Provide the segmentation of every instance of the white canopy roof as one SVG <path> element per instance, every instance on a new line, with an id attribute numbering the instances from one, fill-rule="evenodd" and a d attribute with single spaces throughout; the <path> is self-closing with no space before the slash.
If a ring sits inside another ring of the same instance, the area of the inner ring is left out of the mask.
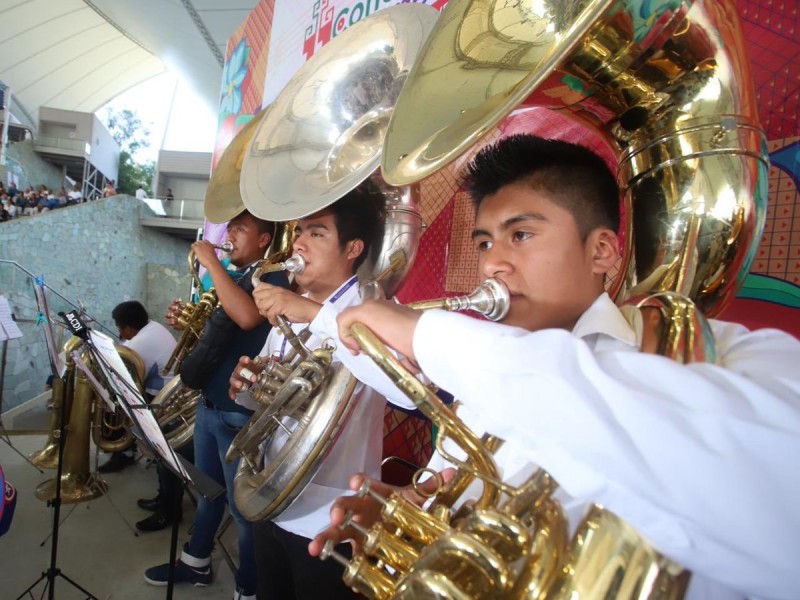
<path id="1" fill-rule="evenodd" d="M 179 75 L 213 108 L 217 106 L 227 40 L 257 4 L 259 0 L 0 0 L 0 81 L 11 88 L 12 100 L 11 109 L 14 116 L 25 124 L 36 127 L 39 106 L 93 113 L 114 97 L 141 82 L 169 69 Z"/>

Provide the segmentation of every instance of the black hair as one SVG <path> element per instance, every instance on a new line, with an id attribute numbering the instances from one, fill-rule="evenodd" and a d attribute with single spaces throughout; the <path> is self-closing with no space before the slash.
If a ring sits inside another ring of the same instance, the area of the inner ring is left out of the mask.
<path id="1" fill-rule="evenodd" d="M 259 234 L 267 233 L 274 237 L 275 227 L 275 222 L 265 220 L 252 214 L 249 211 L 245 210 L 235 216 L 234 219 L 243 216 L 249 216 L 256 225 Z"/>
<path id="2" fill-rule="evenodd" d="M 347 242 L 356 239 L 361 239 L 364 244 L 364 250 L 356 259 L 354 266 L 355 272 L 368 256 L 372 247 L 378 244 L 383 233 L 384 211 L 384 198 L 377 187 L 368 180 L 338 200 L 328 208 L 333 214 L 338 234 L 340 248 L 344 248 Z"/>
<path id="3" fill-rule="evenodd" d="M 137 330 L 144 328 L 149 323 L 149 316 L 144 306 L 139 301 L 127 301 L 119 304 L 112 310 L 112 318 L 118 327 L 129 326 Z"/>
<path id="4" fill-rule="evenodd" d="M 477 208 L 485 197 L 495 193 L 507 185 L 519 183 L 547 193 L 548 198 L 572 214 L 582 239 L 586 239 L 591 231 L 599 227 L 606 227 L 617 232 L 620 224 L 620 191 L 615 179 L 604 160 L 593 152 L 581 146 L 557 140 L 549 140 L 527 134 L 516 134 L 503 139 L 481 150 L 465 169 L 466 187 Z"/>

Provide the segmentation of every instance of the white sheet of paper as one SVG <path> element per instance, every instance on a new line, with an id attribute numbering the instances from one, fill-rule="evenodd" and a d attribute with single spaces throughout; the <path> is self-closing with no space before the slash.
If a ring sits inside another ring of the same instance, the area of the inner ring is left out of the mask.
<path id="1" fill-rule="evenodd" d="M 155 417 L 150 409 L 137 409 L 132 407 L 146 404 L 144 399 L 138 390 L 125 364 L 114 346 L 114 342 L 109 336 L 93 330 L 90 333 L 91 340 L 95 348 L 101 355 L 110 369 L 101 364 L 109 382 L 123 399 L 123 407 L 129 416 L 137 425 L 142 433 L 158 453 L 175 471 L 179 473 L 189 482 L 190 478 L 183 466 L 176 458 L 161 430 Z"/>

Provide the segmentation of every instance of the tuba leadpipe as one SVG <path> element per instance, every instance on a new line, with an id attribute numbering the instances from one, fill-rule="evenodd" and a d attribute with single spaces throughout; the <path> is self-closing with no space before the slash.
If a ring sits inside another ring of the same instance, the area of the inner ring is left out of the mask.
<path id="1" fill-rule="evenodd" d="M 198 265 L 195 253 L 192 247 L 188 254 L 187 259 L 189 270 L 195 286 L 198 291 L 203 289 L 202 283 L 200 280 L 198 270 Z M 231 252 L 234 248 L 232 242 L 228 241 L 222 244 L 212 244 L 213 248 L 220 250 L 226 254 Z"/>
<path id="2" fill-rule="evenodd" d="M 456 311 L 471 310 L 483 315 L 493 321 L 498 321 L 505 317 L 508 312 L 510 300 L 508 289 L 502 281 L 494 278 L 487 278 L 471 293 L 467 295 L 431 300 L 419 301 L 407 304 L 407 307 L 417 310 L 442 309 L 449 311 Z"/>
<path id="3" fill-rule="evenodd" d="M 296 274 L 302 273 L 305 268 L 305 261 L 302 256 L 295 254 L 284 261 L 280 262 L 272 262 L 268 259 L 263 259 L 258 263 L 251 276 L 251 280 L 254 287 L 258 286 L 261 282 L 260 278 L 264 275 L 270 273 L 284 270 Z"/>

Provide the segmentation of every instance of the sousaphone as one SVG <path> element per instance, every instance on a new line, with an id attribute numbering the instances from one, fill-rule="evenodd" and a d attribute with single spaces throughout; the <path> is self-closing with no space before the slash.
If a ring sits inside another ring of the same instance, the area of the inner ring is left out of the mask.
<path id="1" fill-rule="evenodd" d="M 387 130 L 381 166 L 385 181 L 396 186 L 414 183 L 441 169 L 478 142 L 497 123 L 515 109 L 534 106 L 559 111 L 597 133 L 618 156 L 618 180 L 623 191 L 626 221 L 624 263 L 619 301 L 645 293 L 676 292 L 690 299 L 709 317 L 719 313 L 737 293 L 752 262 L 765 224 L 768 165 L 765 137 L 759 125 L 755 96 L 735 2 L 658 2 L 644 4 L 613 0 L 545 1 L 453 0 L 449 1 L 399 96 Z"/>
<path id="2" fill-rule="evenodd" d="M 415 3 L 380 10 L 336 37 L 300 68 L 275 100 L 255 134 L 242 166 L 241 196 L 252 214 L 271 220 L 297 219 L 321 210 L 371 178 L 369 185 L 379 190 L 385 203 L 384 235 L 358 271 L 362 281 L 379 277 L 386 294 L 395 292 L 413 263 L 421 230 L 417 186 L 388 187 L 376 173 L 388 119 L 406 77 L 438 14 L 433 8 Z M 317 352 L 311 352 L 286 328 L 295 350 L 281 363 L 266 399 L 234 441 L 228 453 L 229 461 L 241 456 L 234 484 L 234 498 L 241 513 L 252 522 L 273 517 L 289 506 L 312 479 L 351 413 L 355 380 L 340 364 L 332 365 Z M 298 424 L 276 456 L 265 465 L 262 448 L 270 442 L 281 421 L 290 418 Z M 289 389 L 300 381 L 308 382 L 302 389 Z"/>
<path id="3" fill-rule="evenodd" d="M 605 0 L 551 1 L 450 0 L 406 82 L 389 124 L 381 167 L 386 181 L 395 185 L 414 183 L 441 169 L 481 140 L 490 129 L 513 110 L 529 106 L 561 111 L 597 133 L 616 152 L 626 218 L 624 263 L 617 302 L 632 300 L 660 316 L 658 352 L 684 362 L 715 360 L 704 315 L 716 315 L 737 292 L 752 261 L 765 223 L 768 163 L 735 2 L 638 2 Z M 369 530 L 349 522 L 363 536 L 362 551 L 349 561 L 327 546 L 324 553 L 345 564 L 345 582 L 368 598 L 595 598 L 677 600 L 685 593 L 688 573 L 658 553 L 634 531 L 602 507 L 592 506 L 570 542 L 566 522 L 551 494 L 558 485 L 541 469 L 517 488 L 500 481 L 491 455 L 497 438 L 480 439 L 398 364 L 362 324 L 350 329 L 363 348 L 439 427 L 470 457 L 449 482 L 442 483 L 427 512 L 396 493 L 383 499 L 382 521 Z M 482 480 L 483 495 L 451 518 L 453 504 L 473 477 Z M 375 495 L 366 484 L 360 493 Z"/>

